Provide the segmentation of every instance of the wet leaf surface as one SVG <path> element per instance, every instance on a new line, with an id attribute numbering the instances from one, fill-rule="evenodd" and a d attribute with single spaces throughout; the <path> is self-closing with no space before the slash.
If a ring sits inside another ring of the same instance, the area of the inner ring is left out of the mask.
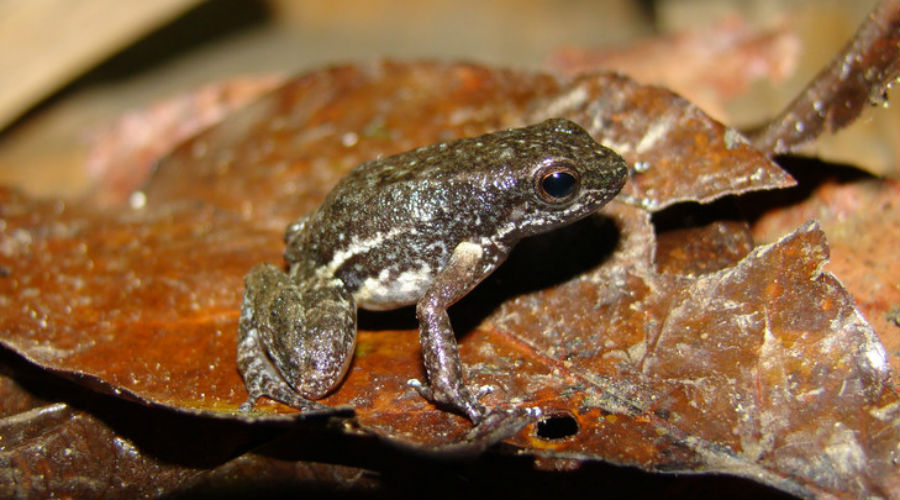
<path id="1" fill-rule="evenodd" d="M 289 221 L 314 208 L 341 175 L 361 161 L 427 144 L 561 116 L 580 122 L 600 141 L 620 152 L 636 169 L 628 186 L 603 214 L 556 233 L 521 243 L 504 267 L 451 310 L 469 382 L 496 388 L 483 399 L 488 406 L 541 408 L 545 417 L 509 440 L 510 445 L 553 459 L 598 459 L 655 470 L 723 472 L 747 477 L 801 496 L 897 496 L 900 491 L 897 469 L 898 403 L 883 347 L 838 281 L 823 270 L 829 250 L 818 225 L 797 223 L 766 245 L 754 248 L 749 227 L 741 222 L 672 223 L 666 232 L 652 214 L 684 201 L 708 202 L 731 195 L 789 186 L 793 179 L 735 133 L 668 91 L 604 74 L 565 79 L 468 65 L 375 63 L 327 69 L 300 77 L 182 145 L 161 163 L 143 190 L 144 205 L 137 209 L 108 209 L 29 199 L 10 190 L 0 190 L 0 342 L 35 364 L 101 390 L 183 413 L 248 420 L 234 411 L 247 396 L 235 367 L 234 353 L 243 274 L 259 261 L 281 263 L 281 233 Z M 424 449 L 461 441 L 471 429 L 467 420 L 426 403 L 405 382 L 423 375 L 413 311 L 361 315 L 357 351 L 345 382 L 323 403 L 357 410 L 344 429 Z M 260 421 L 294 411 L 265 401 L 258 405 Z M 336 474 L 356 478 L 358 470 Z"/>
<path id="2" fill-rule="evenodd" d="M 289 221 L 313 208 L 344 173 L 364 159 L 454 137 L 472 135 L 536 120 L 543 114 L 562 114 L 604 131 L 599 137 L 631 160 L 655 165 L 635 178 L 630 199 L 646 206 L 664 206 L 699 190 L 701 197 L 788 185 L 790 178 L 779 168 L 741 142 L 725 143 L 726 129 L 683 100 L 662 89 L 642 87 L 622 77 L 602 76 L 579 78 L 566 85 L 550 77 L 489 70 L 473 65 L 382 65 L 330 69 L 298 79 L 214 129 L 186 142 L 161 164 L 146 189 L 147 205 L 139 211 L 109 211 L 49 202 L 36 204 L 11 192 L 3 193 L 5 293 L 4 341 L 34 361 L 128 391 L 148 401 L 201 410 L 231 411 L 247 397 L 233 365 L 234 334 L 244 273 L 259 261 L 281 262 L 281 233 Z M 414 331 L 362 333 L 350 378 L 327 402 L 346 403 L 358 408 L 379 402 L 404 414 L 393 396 L 365 389 L 374 386 L 392 387 L 413 404 L 422 403 L 404 381 L 422 375 Z M 675 165 L 686 176 L 667 181 L 664 168 Z M 368 361 L 393 368 L 380 381 Z M 639 146 L 651 140 L 661 148 L 671 145 L 669 155 Z M 455 118 L 456 123 L 431 123 L 426 116 Z M 665 128 L 656 125 L 660 113 L 668 113 Z M 397 90 L 409 87 L 427 89 L 414 94 Z M 436 111 L 462 102 L 454 113 Z"/>
<path id="3" fill-rule="evenodd" d="M 565 405 L 579 423 L 580 434 L 554 446 L 555 450 L 589 455 L 601 448 L 606 459 L 663 469 L 680 468 L 727 471 L 756 478 L 798 494 L 833 494 L 857 483 L 851 495 L 869 491 L 889 498 L 897 488 L 896 466 L 891 462 L 897 440 L 896 399 L 882 345 L 833 276 L 818 271 L 827 253 L 822 232 L 814 225 L 808 225 L 772 245 L 759 247 L 734 266 L 693 279 L 633 268 L 618 276 L 596 275 L 504 305 L 496 315 L 495 326 L 541 353 L 554 353 L 555 368 L 570 381 L 558 391 L 573 394 L 576 399 Z M 563 329 L 549 310 L 566 318 L 591 318 L 583 323 L 568 321 Z M 612 297 L 607 283 L 623 283 L 622 297 Z M 848 439 L 849 427 L 868 430 L 864 437 Z M 591 315 L 574 296 L 590 296 Z"/>
<path id="4" fill-rule="evenodd" d="M 758 200 L 755 205 L 767 209 L 755 217 L 752 231 L 755 240 L 763 242 L 770 241 L 806 220 L 818 220 L 828 235 L 831 257 L 827 268 L 838 276 L 853 297 L 856 305 L 873 327 L 884 345 L 895 380 L 900 371 L 900 280 L 900 256 L 896 251 L 900 236 L 900 184 L 894 180 L 873 178 L 851 169 L 828 168 L 813 162 L 796 161 L 789 168 L 799 177 L 804 188 L 774 193 L 759 194 L 766 201 Z"/>
<path id="5" fill-rule="evenodd" d="M 0 493 L 5 498 L 47 498 L 53 496 L 83 498 L 181 498 L 245 498 L 252 495 L 323 494 L 333 495 L 411 497 L 424 491 L 443 492 L 436 497 L 490 497 L 517 491 L 526 496 L 579 495 L 582 489 L 616 491 L 625 497 L 693 495 L 705 489 L 730 492 L 733 499 L 778 495 L 760 485 L 732 478 L 708 478 L 703 480 L 643 473 L 600 463 L 571 462 L 563 476 L 556 472 L 565 460 L 545 459 L 543 470 L 535 470 L 528 456 L 488 455 L 478 461 L 457 462 L 420 455 L 325 425 L 321 420 L 291 427 L 251 425 L 196 417 L 140 406 L 102 395 L 45 374 L 8 352 L 0 353 L 4 375 L 0 375 L 3 413 L 0 423 L 0 463 L 4 472 Z"/>

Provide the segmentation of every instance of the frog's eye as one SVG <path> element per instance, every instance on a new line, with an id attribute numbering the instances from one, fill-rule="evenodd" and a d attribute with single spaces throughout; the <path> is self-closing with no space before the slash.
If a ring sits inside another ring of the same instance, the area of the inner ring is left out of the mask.
<path id="1" fill-rule="evenodd" d="M 578 188 L 580 181 L 579 173 L 567 163 L 551 163 L 540 168 L 535 175 L 535 189 L 540 199 L 548 203 L 555 204 L 567 201 L 573 197 Z"/>

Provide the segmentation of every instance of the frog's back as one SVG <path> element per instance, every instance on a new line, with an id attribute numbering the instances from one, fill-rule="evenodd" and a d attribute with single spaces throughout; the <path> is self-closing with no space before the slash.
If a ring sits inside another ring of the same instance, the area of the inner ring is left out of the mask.
<path id="1" fill-rule="evenodd" d="M 502 214 L 499 209 L 505 186 L 497 186 L 495 181 L 507 168 L 499 161 L 489 162 L 468 150 L 465 143 L 454 148 L 436 145 L 362 164 L 338 184 L 318 209 L 310 216 L 298 241 L 297 258 L 314 259 L 308 265 L 321 266 L 343 280 L 354 293 L 363 288 L 382 292 L 363 293 L 357 300 L 371 308 L 389 308 L 414 302 L 434 276 L 446 263 L 456 245 L 481 233 L 486 237 Z"/>
<path id="2" fill-rule="evenodd" d="M 313 244 L 325 258 L 331 258 L 327 249 L 345 247 L 347 239 L 372 240 L 389 231 L 416 231 L 446 238 L 455 230 L 477 231 L 476 226 L 490 226 L 492 218 L 485 219 L 485 214 L 497 213 L 516 178 L 515 167 L 518 161 L 509 141 L 498 141 L 494 135 L 490 135 L 423 147 L 408 152 L 363 163 L 350 172 L 330 193 L 306 223 L 305 245 Z"/>
<path id="3" fill-rule="evenodd" d="M 534 173 L 553 158 L 580 163 L 588 158 L 600 168 L 609 169 L 608 151 L 598 145 L 578 126 L 565 120 L 550 120 L 539 125 L 429 146 L 361 164 L 339 183 L 305 222 L 303 229 L 285 253 L 287 260 L 309 270 L 323 270 L 340 278 L 354 293 L 367 287 L 372 290 L 394 290 L 383 298 L 373 298 L 370 308 L 390 308 L 414 302 L 436 273 L 444 267 L 458 244 L 465 241 L 481 245 L 512 246 L 519 237 L 537 232 L 534 228 L 545 222 L 539 206 L 534 201 Z M 383 299 L 383 307 L 376 303 Z"/>
<path id="4" fill-rule="evenodd" d="M 315 216 L 323 223 L 352 224 L 355 228 L 365 224 L 355 214 L 368 216 L 367 220 L 376 225 L 398 216 L 409 217 L 419 221 L 440 220 L 441 208 L 456 211 L 454 219 L 469 213 L 494 212 L 509 204 L 509 198 L 522 195 L 522 183 L 529 184 L 533 170 L 550 158 L 587 156 L 594 153 L 599 146 L 578 126 L 567 120 L 556 119 L 529 127 L 501 131 L 490 134 L 422 147 L 411 151 L 363 163 L 351 171 L 329 194 Z"/>

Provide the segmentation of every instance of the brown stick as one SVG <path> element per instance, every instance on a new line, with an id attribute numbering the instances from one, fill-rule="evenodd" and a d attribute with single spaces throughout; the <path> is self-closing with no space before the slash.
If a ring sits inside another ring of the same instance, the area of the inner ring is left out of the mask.
<path id="1" fill-rule="evenodd" d="M 876 6 L 842 52 L 829 63 L 785 110 L 782 114 L 759 129 L 746 133 L 756 148 L 774 155 L 789 152 L 817 137 L 824 131 L 834 132 L 852 122 L 861 112 L 865 103 L 877 105 L 885 104 L 887 88 L 900 76 L 900 0 L 881 0 Z"/>

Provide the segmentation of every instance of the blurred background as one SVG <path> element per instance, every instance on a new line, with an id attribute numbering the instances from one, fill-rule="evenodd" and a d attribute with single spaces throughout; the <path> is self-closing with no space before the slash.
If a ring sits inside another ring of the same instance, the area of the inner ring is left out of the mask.
<path id="1" fill-rule="evenodd" d="M 739 127 L 755 124 L 777 113 L 850 38 L 875 2 L 871 0 L 513 0 L 341 0 L 326 2 L 299 0 L 165 0 L 145 1 L 93 0 L 0 0 L 0 180 L 0 184 L 16 186 L 35 196 L 73 198 L 87 193 L 93 180 L 85 165 L 102 134 L 122 133 L 122 113 L 151 108 L 179 96 L 192 95 L 199 88 L 247 76 L 254 89 L 270 88 L 279 79 L 326 65 L 369 60 L 375 58 L 464 60 L 491 65 L 565 74 L 615 68 L 644 82 L 661 84 L 678 91 L 727 124 Z M 891 177 L 898 177 L 900 121 L 896 110 L 872 109 L 851 129 L 817 145 L 814 153 Z"/>

